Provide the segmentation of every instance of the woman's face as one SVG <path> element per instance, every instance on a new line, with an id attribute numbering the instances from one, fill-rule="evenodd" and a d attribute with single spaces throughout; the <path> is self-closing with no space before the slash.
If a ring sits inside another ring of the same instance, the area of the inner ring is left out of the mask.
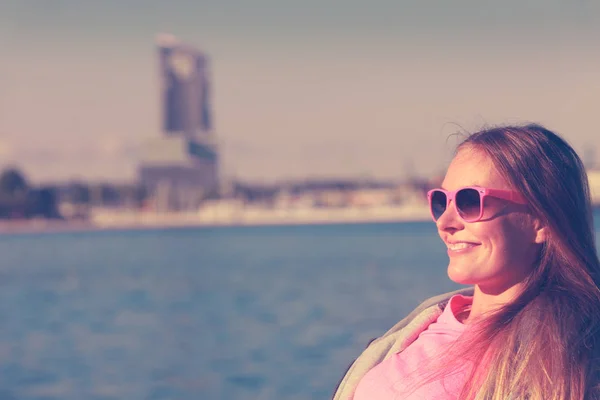
<path id="1" fill-rule="evenodd" d="M 477 285 L 486 293 L 495 294 L 502 293 L 523 281 L 531 271 L 539 248 L 535 219 L 527 212 L 527 207 L 496 198 L 486 197 L 484 205 L 484 213 L 481 221 L 470 223 L 464 222 L 459 216 L 452 201 L 436 224 L 440 236 L 448 248 L 449 261 L 448 272 L 449 278 L 460 284 Z M 496 169 L 489 158 L 483 151 L 467 147 L 460 150 L 451 163 L 442 184 L 442 189 L 453 190 L 468 186 L 513 190 Z"/>

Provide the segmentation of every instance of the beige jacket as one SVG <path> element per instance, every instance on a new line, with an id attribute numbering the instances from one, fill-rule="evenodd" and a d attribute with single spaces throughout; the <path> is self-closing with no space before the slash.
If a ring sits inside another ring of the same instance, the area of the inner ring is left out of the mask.
<path id="1" fill-rule="evenodd" d="M 382 336 L 372 341 L 359 357 L 353 363 L 348 370 L 334 393 L 333 400 L 352 400 L 359 381 L 370 369 L 392 355 L 402 351 L 408 347 L 431 323 L 435 322 L 442 312 L 449 299 L 456 294 L 462 294 L 468 296 L 473 296 L 473 287 L 444 294 L 428 299 L 420 305 L 405 318 L 400 321 Z"/>

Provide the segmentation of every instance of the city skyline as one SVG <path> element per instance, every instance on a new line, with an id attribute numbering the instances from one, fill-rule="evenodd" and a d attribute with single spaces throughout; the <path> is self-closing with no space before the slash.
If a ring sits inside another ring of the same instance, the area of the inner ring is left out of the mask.
<path id="1" fill-rule="evenodd" d="M 160 134 L 159 84 L 154 51 L 155 35 L 167 31 L 205 52 L 211 60 L 211 82 L 215 130 L 223 156 L 223 175 L 256 181 L 306 177 L 370 176 L 384 179 L 404 176 L 407 171 L 428 176 L 444 168 L 455 142 L 447 138 L 456 131 L 477 129 L 486 123 L 538 122 L 562 134 L 583 157 L 585 147 L 600 150 L 600 139 L 595 131 L 595 107 L 600 101 L 600 55 L 595 38 L 600 37 L 600 6 L 592 2 L 536 1 L 484 5 L 464 0 L 425 9 L 420 3 L 376 1 L 368 6 L 350 0 L 337 8 L 312 0 L 290 6 L 265 0 L 246 5 L 230 1 L 189 4 L 179 0 L 166 4 L 156 1 L 96 2 L 12 0 L 0 3 L 0 35 L 3 39 L 0 68 L 0 166 L 17 164 L 32 181 L 71 180 L 134 180 L 142 141 Z"/>

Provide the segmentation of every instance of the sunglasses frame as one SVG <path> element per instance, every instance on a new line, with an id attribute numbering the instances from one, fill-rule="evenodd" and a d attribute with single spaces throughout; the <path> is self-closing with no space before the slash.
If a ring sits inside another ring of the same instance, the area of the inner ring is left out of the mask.
<path id="1" fill-rule="evenodd" d="M 527 204 L 526 200 L 520 193 L 511 190 L 495 189 L 487 188 L 476 186 L 466 186 L 453 191 L 449 191 L 439 188 L 433 189 L 427 192 L 427 196 L 431 215 L 435 223 L 437 221 L 433 212 L 432 201 L 433 194 L 436 192 L 441 192 L 445 194 L 446 198 L 446 208 L 440 217 L 447 211 L 450 205 L 450 201 L 454 202 L 457 213 L 462 220 L 469 223 L 481 221 L 484 211 L 484 199 L 489 196 L 510 201 L 519 204 Z M 480 203 L 479 208 L 479 213 L 478 217 L 472 219 L 468 219 L 463 216 L 456 205 L 455 200 L 457 193 L 466 189 L 471 189 L 476 191 L 479 195 L 479 199 Z"/>

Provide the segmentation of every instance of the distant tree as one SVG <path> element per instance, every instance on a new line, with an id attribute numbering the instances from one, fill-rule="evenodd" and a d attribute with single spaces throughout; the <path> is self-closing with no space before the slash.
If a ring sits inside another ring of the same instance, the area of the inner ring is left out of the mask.
<path id="1" fill-rule="evenodd" d="M 100 194 L 101 204 L 104 206 L 115 206 L 120 205 L 120 197 L 118 189 L 114 185 L 110 184 L 100 184 Z"/>
<path id="2" fill-rule="evenodd" d="M 9 168 L 0 173 L 0 218 L 23 218 L 27 216 L 26 210 L 27 206 L 27 198 L 29 190 L 28 184 L 23 174 L 17 168 Z"/>
<path id="3" fill-rule="evenodd" d="M 58 208 L 57 202 L 56 189 L 51 187 L 42 187 L 42 188 L 30 190 L 28 199 L 26 212 L 28 216 L 33 217 L 56 218 L 61 218 Z"/>
<path id="4" fill-rule="evenodd" d="M 89 204 L 91 196 L 90 193 L 90 189 L 88 185 L 83 183 L 78 182 L 74 182 L 68 185 L 68 194 L 67 196 L 69 201 L 74 204 Z"/>
<path id="5" fill-rule="evenodd" d="M 13 198 L 25 195 L 29 188 L 28 184 L 22 172 L 15 168 L 10 168 L 3 171 L 0 175 L 0 195 L 10 197 L 8 198 Z"/>
<path id="6" fill-rule="evenodd" d="M 117 188 L 120 201 L 120 203 L 129 207 L 138 208 L 142 207 L 148 196 L 147 190 L 142 186 L 138 184 L 127 184 L 129 185 L 124 185 Z"/>

